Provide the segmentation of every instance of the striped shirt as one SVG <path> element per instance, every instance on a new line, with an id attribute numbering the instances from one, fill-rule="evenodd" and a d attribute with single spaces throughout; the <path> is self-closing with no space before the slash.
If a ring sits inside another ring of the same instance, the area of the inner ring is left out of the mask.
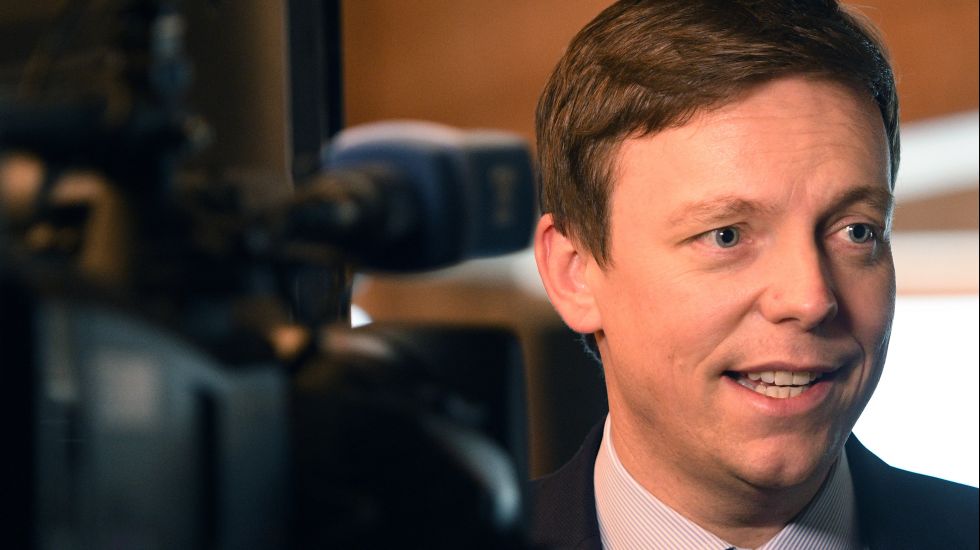
<path id="1" fill-rule="evenodd" d="M 594 468 L 594 481 L 597 515 L 603 547 L 607 550 L 625 550 L 662 548 L 679 549 L 714 549 L 721 550 L 735 547 L 686 518 L 659 500 L 640 485 L 626 470 L 618 458 L 610 436 L 610 422 L 607 415 L 602 440 Z M 759 550 L 806 549 L 835 550 L 854 550 L 861 549 L 852 481 L 846 457 L 842 450 L 842 459 L 837 461 L 827 482 L 800 515 L 787 525 L 772 539 L 762 546 Z"/>

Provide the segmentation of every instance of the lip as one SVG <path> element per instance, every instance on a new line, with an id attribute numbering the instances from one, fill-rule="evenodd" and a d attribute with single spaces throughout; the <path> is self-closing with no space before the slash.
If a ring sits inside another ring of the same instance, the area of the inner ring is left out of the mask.
<path id="1" fill-rule="evenodd" d="M 840 383 L 837 374 L 843 367 L 831 367 L 826 365 L 816 366 L 773 362 L 742 369 L 728 371 L 722 378 L 725 391 L 735 392 L 735 396 L 761 415 L 771 417 L 790 417 L 807 415 L 819 408 L 827 401 L 833 389 Z M 739 375 L 765 371 L 814 372 L 822 374 L 821 378 L 810 384 L 809 388 L 798 396 L 780 399 L 766 396 L 740 384 L 731 374 Z"/>

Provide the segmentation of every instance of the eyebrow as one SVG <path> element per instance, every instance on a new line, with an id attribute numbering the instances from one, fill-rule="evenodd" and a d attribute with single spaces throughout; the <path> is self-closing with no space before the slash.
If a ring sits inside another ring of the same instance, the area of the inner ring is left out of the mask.
<path id="1" fill-rule="evenodd" d="M 831 204 L 831 211 L 840 209 L 854 204 L 863 203 L 882 213 L 886 217 L 890 218 L 894 208 L 894 196 L 890 189 L 886 189 L 879 186 L 865 185 L 847 191 L 838 196 Z"/>
<path id="2" fill-rule="evenodd" d="M 724 223 L 734 218 L 759 216 L 773 213 L 778 209 L 774 206 L 732 195 L 726 195 L 706 200 L 689 202 L 678 208 L 668 221 L 672 225 L 694 222 L 707 225 Z M 863 185 L 844 192 L 832 200 L 828 212 L 838 210 L 854 204 L 864 203 L 890 218 L 894 207 L 894 196 L 890 190 L 874 185 Z"/>
<path id="3" fill-rule="evenodd" d="M 726 195 L 706 200 L 689 202 L 678 208 L 668 221 L 672 226 L 693 221 L 700 224 L 707 224 L 722 223 L 735 217 L 744 217 L 764 214 L 774 211 L 774 207 L 765 205 L 760 202 L 746 199 L 733 195 Z"/>

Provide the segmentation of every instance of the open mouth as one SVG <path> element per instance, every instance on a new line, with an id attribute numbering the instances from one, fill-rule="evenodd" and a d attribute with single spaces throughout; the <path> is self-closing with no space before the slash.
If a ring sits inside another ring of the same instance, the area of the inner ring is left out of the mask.
<path id="1" fill-rule="evenodd" d="M 823 373 L 804 371 L 800 372 L 782 371 L 762 371 L 745 373 L 729 372 L 725 374 L 741 385 L 768 397 L 779 399 L 784 399 L 799 396 L 810 388 L 820 379 L 827 375 Z"/>

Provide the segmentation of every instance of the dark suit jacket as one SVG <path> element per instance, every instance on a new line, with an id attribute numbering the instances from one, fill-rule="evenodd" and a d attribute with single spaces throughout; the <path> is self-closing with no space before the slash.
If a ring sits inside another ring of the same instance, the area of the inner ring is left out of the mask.
<path id="1" fill-rule="evenodd" d="M 852 436 L 845 445 L 856 496 L 862 538 L 869 549 L 976 549 L 978 545 L 978 489 L 893 468 L 874 455 Z M 532 514 L 532 539 L 545 548 L 587 550 L 602 550 L 595 508 L 593 477 L 594 462 L 601 442 L 602 423 L 590 432 L 583 445 L 570 462 L 553 474 L 533 482 L 531 488 Z"/>

